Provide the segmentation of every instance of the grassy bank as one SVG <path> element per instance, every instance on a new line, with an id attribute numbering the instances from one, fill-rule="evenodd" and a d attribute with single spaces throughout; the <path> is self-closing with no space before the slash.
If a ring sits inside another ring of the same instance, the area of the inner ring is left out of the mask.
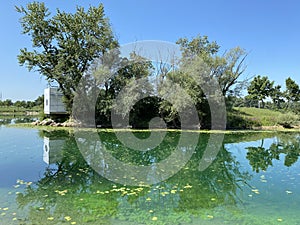
<path id="1" fill-rule="evenodd" d="M 0 115 L 33 115 L 37 115 L 41 111 L 40 107 L 25 108 L 21 107 L 9 106 L 0 106 Z"/>
<path id="2" fill-rule="evenodd" d="M 225 132 L 230 132 L 232 130 L 239 130 L 244 131 L 256 129 L 273 130 L 288 130 L 284 128 L 297 128 L 294 130 L 299 130 L 300 126 L 300 119 L 298 115 L 289 112 L 287 113 L 265 109 L 240 107 L 239 107 L 240 108 L 234 108 L 232 111 L 228 112 L 227 119 L 227 131 Z M 13 110 L 13 106 L 7 112 L 16 113 L 22 113 L 19 115 L 24 115 L 29 112 L 26 109 Z M 42 126 L 37 126 L 30 124 L 20 124 L 17 126 L 36 127 L 38 128 Z M 197 132 L 212 132 L 210 131 L 201 129 Z M 120 129 L 123 131 L 129 130 L 131 131 L 135 131 L 135 129 Z M 7 111 L 3 110 L 3 108 L 1 108 L 0 114 Z M 97 129 L 108 131 L 112 129 Z M 53 127 L 53 129 L 59 129 L 59 127 Z M 222 131 L 211 131 L 214 132 L 224 132 Z M 32 113 L 36 109 L 31 109 Z M 145 131 L 144 129 L 136 131 Z"/>
<path id="3" fill-rule="evenodd" d="M 282 112 L 267 109 L 255 108 L 241 107 L 237 108 L 236 106 L 229 115 L 228 121 L 232 123 L 237 127 L 244 128 L 248 129 L 258 127 L 283 126 L 288 128 L 297 127 L 299 126 L 300 119 L 299 116 L 291 112 L 282 113 Z"/>
<path id="4" fill-rule="evenodd" d="M 181 132 L 195 132 L 199 133 L 216 134 L 235 134 L 240 133 L 238 134 L 263 133 L 285 132 L 299 132 L 300 130 L 299 128 L 289 129 L 284 128 L 281 126 L 277 126 L 272 129 L 248 129 L 226 130 L 191 130 L 169 129 L 150 129 L 152 130 L 144 129 L 131 129 L 123 128 L 125 129 L 119 128 L 121 129 L 103 128 L 86 128 L 64 127 L 42 126 L 33 125 L 30 123 L 19 123 L 17 124 L 11 124 L 7 126 L 10 127 L 14 127 L 34 129 L 44 130 L 48 131 L 61 130 L 67 130 L 71 132 L 75 130 L 79 129 L 82 131 L 87 131 L 108 132 L 156 132 L 160 131 Z"/>

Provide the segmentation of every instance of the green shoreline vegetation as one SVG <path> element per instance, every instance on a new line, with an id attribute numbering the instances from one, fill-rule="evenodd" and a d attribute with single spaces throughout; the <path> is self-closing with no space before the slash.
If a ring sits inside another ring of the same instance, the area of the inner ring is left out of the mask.
<path id="1" fill-rule="evenodd" d="M 32 115 L 40 115 L 43 107 L 44 99 L 43 95 L 39 96 L 36 100 L 32 101 L 19 100 L 14 102 L 10 99 L 2 100 L 0 100 L 0 116 L 20 116 L 25 115 L 23 116 Z"/>
<path id="2" fill-rule="evenodd" d="M 227 127 L 225 131 L 217 131 L 218 132 L 223 132 L 227 133 L 233 131 L 254 131 L 263 130 L 290 131 L 299 130 L 300 128 L 299 116 L 296 114 L 291 112 L 285 113 L 278 111 L 267 109 L 263 109 L 251 107 L 234 107 L 231 111 L 227 113 Z M 25 116 L 25 112 L 34 112 L 34 115 L 38 117 L 42 116 L 41 110 L 37 108 L 36 110 L 32 109 L 27 110 L 23 108 L 24 109 L 18 110 L 12 110 L 16 107 L 11 107 L 13 108 L 9 110 L 12 114 L 5 115 L 1 114 L 4 110 L 0 110 L 0 117 L 6 118 L 10 118 L 12 116 Z M 105 127 L 101 128 L 97 128 L 97 130 L 110 131 L 110 130 L 121 131 L 148 131 L 149 129 L 145 128 L 141 129 L 137 128 L 131 128 L 113 129 L 109 127 Z M 50 129 L 65 129 L 65 127 L 58 127 L 35 125 L 31 123 L 18 123 L 12 126 L 33 127 L 47 127 Z M 208 132 L 206 133 L 215 132 L 208 129 L 195 129 L 191 130 L 185 130 L 187 131 Z M 165 130 L 171 131 L 177 131 L 181 128 L 169 128 Z M 151 129 L 154 130 L 163 130 L 165 129 Z"/>

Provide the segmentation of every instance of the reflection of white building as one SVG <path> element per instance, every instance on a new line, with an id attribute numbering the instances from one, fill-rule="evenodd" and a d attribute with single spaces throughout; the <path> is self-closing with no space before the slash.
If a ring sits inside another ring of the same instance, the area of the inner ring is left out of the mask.
<path id="1" fill-rule="evenodd" d="M 44 112 L 46 115 L 55 114 L 66 114 L 66 111 L 64 103 L 62 101 L 63 95 L 61 91 L 56 87 L 49 87 L 44 90 Z"/>
<path id="2" fill-rule="evenodd" d="M 62 155 L 62 148 L 64 144 L 65 140 L 57 139 L 50 140 L 50 138 L 48 137 L 44 137 L 43 156 L 43 161 L 48 164 L 51 164 L 61 161 Z"/>

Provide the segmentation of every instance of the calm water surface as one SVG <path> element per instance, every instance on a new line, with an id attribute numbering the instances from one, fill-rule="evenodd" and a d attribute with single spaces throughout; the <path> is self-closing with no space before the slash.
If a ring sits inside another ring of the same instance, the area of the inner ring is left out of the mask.
<path id="1" fill-rule="evenodd" d="M 231 134 L 225 136 L 222 147 L 210 166 L 205 171 L 199 171 L 199 163 L 203 155 L 209 136 L 205 134 L 200 135 L 198 144 L 189 162 L 173 176 L 164 181 L 151 185 L 140 184 L 136 186 L 124 185 L 106 179 L 93 170 L 88 164 L 89 158 L 78 149 L 73 131 L 48 131 L 0 126 L 0 224 L 132 224 L 294 224 L 300 224 L 300 164 L 298 159 L 300 151 L 300 133 L 269 133 Z M 124 162 L 134 165 L 151 165 L 164 159 L 172 153 L 180 138 L 180 132 L 168 132 L 160 146 L 146 152 L 137 151 L 124 147 L 112 132 L 99 132 L 102 143 L 113 156 Z M 142 139 L 150 136 L 146 131 L 134 135 Z M 111 165 L 105 165 L 105 173 L 112 171 Z M 186 151 L 186 147 L 180 147 L 182 152 Z M 127 176 L 125 170 L 123 176 Z"/>

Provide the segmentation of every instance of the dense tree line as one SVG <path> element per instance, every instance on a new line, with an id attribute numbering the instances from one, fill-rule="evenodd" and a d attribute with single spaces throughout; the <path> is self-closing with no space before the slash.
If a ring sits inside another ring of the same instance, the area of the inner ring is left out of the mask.
<path id="1" fill-rule="evenodd" d="M 288 110 L 296 113 L 300 113 L 300 89 L 298 84 L 289 76 L 285 81 L 285 90 L 282 90 L 282 85 L 275 85 L 275 82 L 270 80 L 267 76 L 263 76 L 257 75 L 259 76 L 255 76 L 248 86 L 247 91 L 248 94 L 243 98 L 236 98 L 235 105 L 236 106 L 252 107 L 267 108 L 279 110 Z"/>
<path id="2" fill-rule="evenodd" d="M 44 96 L 42 95 L 43 96 L 39 96 L 36 100 L 32 101 L 18 100 L 14 102 L 10 99 L 3 100 L 1 101 L 0 99 L 0 106 L 5 107 L 10 107 L 25 108 L 30 109 L 28 108 L 39 107 L 43 107 L 44 100 Z"/>

